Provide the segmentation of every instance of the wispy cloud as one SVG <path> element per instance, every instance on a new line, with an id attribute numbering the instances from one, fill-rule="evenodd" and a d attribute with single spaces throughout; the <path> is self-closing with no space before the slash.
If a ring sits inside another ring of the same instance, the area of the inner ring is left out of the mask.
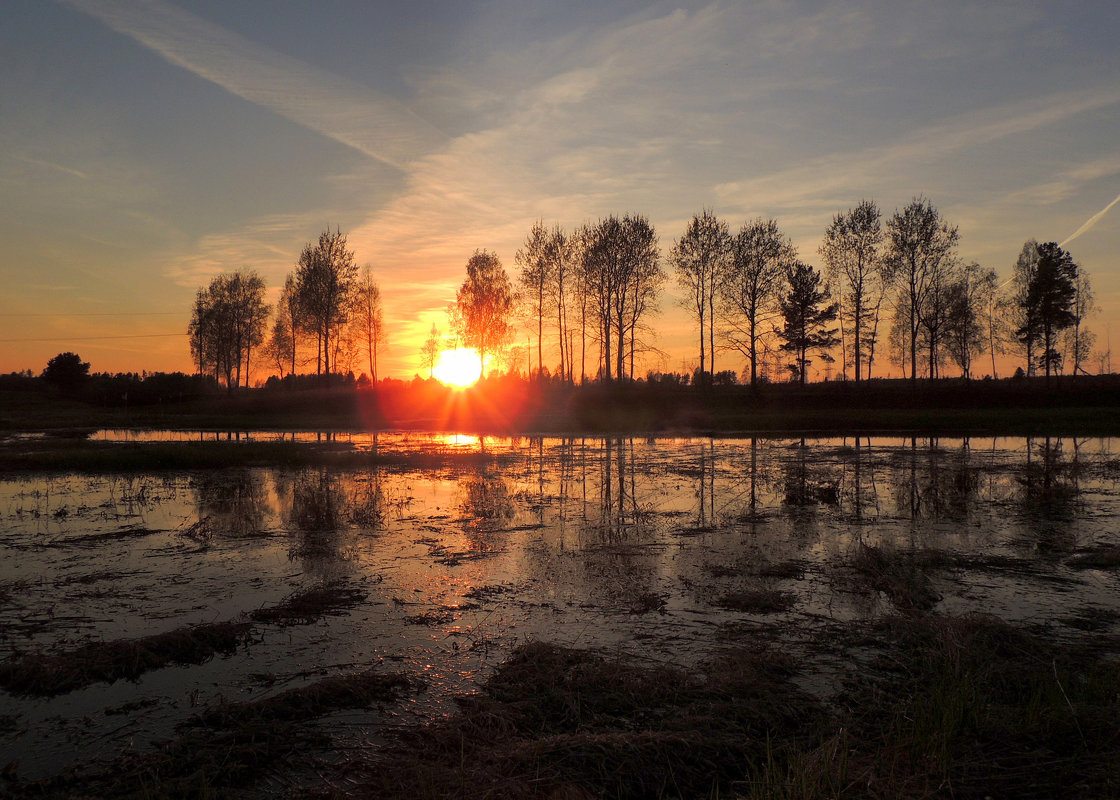
<path id="1" fill-rule="evenodd" d="M 60 0 L 147 47 L 170 62 L 241 97 L 392 166 L 400 168 L 437 147 L 443 138 L 442 134 L 393 97 L 319 69 L 254 42 L 161 0 Z"/>
<path id="2" fill-rule="evenodd" d="M 1052 125 L 1080 114 L 1120 103 L 1120 89 L 1107 87 L 1096 90 L 1055 93 L 1044 97 L 965 115 L 931 126 L 892 143 L 879 144 L 856 152 L 830 154 L 794 168 L 747 180 L 726 182 L 716 187 L 717 193 L 728 202 L 736 202 L 748 206 L 762 198 L 779 207 L 795 206 L 832 201 L 839 192 L 849 196 L 853 187 L 867 186 L 881 179 L 883 175 L 910 168 L 916 163 L 927 163 L 949 155 Z"/>

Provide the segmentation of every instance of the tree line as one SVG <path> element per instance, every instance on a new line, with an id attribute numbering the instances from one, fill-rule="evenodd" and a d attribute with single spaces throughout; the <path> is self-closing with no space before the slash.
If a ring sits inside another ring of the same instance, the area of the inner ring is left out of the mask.
<path id="1" fill-rule="evenodd" d="M 496 253 L 480 248 L 468 259 L 465 278 L 447 312 L 447 336 L 434 323 L 421 349 L 421 364 L 431 373 L 443 349 L 476 347 L 486 367 L 517 369 L 519 350 L 531 376 L 569 382 L 633 380 L 643 356 L 662 357 L 654 322 L 670 268 L 681 291 L 680 302 L 695 324 L 699 364 L 691 378 L 702 385 L 728 381 L 715 367 L 716 352 L 733 352 L 743 359 L 743 378 L 753 384 L 781 376 L 804 383 L 816 361 L 854 381 L 868 380 L 886 359 L 914 379 L 944 377 L 952 365 L 969 379 L 976 359 L 987 352 L 996 378 L 996 355 L 1021 351 L 1026 373 L 1084 372 L 1096 337 L 1083 324 L 1095 307 L 1089 276 L 1059 244 L 1028 241 L 1003 283 L 995 270 L 958 257 L 959 233 L 926 198 L 917 198 L 885 220 L 875 201 L 865 200 L 832 218 L 817 249 L 822 267 L 808 265 L 775 219 L 747 220 L 735 233 L 708 208 L 693 216 L 663 259 L 655 227 L 642 214 L 611 215 L 569 231 L 537 221 L 514 256 L 518 271 L 512 282 Z M 198 370 L 231 389 L 246 384 L 255 352 L 283 377 L 313 363 L 316 376 L 352 371 L 361 359 L 376 382 L 378 356 L 386 340 L 380 292 L 369 265 L 360 269 L 343 233 L 327 229 L 304 247 L 274 309 L 265 302 L 265 281 L 251 269 L 219 275 L 197 293 L 188 333 Z M 530 346 L 512 346 L 518 320 L 529 330 Z"/>
<path id="2" fill-rule="evenodd" d="M 263 278 L 251 269 L 218 275 L 197 292 L 188 331 L 191 353 L 200 374 L 208 374 L 231 390 L 248 383 L 252 356 L 257 351 L 282 377 L 314 362 L 316 376 L 330 376 L 333 372 L 350 372 L 364 352 L 371 380 L 376 381 L 378 356 L 385 339 L 380 289 L 369 265 L 359 268 L 345 234 L 327 229 L 304 247 L 293 271 L 286 278 L 275 310 L 264 301 L 266 288 Z"/>

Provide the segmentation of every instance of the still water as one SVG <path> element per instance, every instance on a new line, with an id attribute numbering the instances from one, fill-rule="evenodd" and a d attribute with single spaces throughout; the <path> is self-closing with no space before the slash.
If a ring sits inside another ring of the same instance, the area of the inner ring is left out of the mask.
<path id="1" fill-rule="evenodd" d="M 238 468 L 204 472 L 8 477 L 0 485 L 0 661 L 31 652 L 68 650 L 86 642 L 138 638 L 190 625 L 231 620 L 318 585 L 359 589 L 364 600 L 301 625 L 254 623 L 250 640 L 234 653 L 197 666 L 166 667 L 131 682 L 102 683 L 47 700 L 0 694 L 0 767 L 17 757 L 25 779 L 152 745 L 203 704 L 262 697 L 319 678 L 384 664 L 386 669 L 423 675 L 430 688 L 390 709 L 389 718 L 406 723 L 452 712 L 449 696 L 469 690 L 519 642 L 538 640 L 623 651 L 645 659 L 687 666 L 717 650 L 732 632 L 747 630 L 805 648 L 831 623 L 870 619 L 895 611 L 891 598 L 854 578 L 850 564 L 865 544 L 896 554 L 922 554 L 939 613 L 990 613 L 1008 620 L 1116 630 L 1120 612 L 1120 569 L 1087 565 L 1086 556 L 1120 546 L 1120 462 L 1111 439 L 1007 438 L 938 439 L 890 437 L 818 439 L 481 438 L 466 436 L 100 431 L 105 441 L 143 441 L 288 438 L 395 455 L 480 453 L 493 458 L 347 470 Z M 326 721 L 340 741 L 373 742 L 386 716 L 344 711 Z M 739 609 L 726 598 L 751 591 L 777 593 L 788 601 L 779 609 Z"/>

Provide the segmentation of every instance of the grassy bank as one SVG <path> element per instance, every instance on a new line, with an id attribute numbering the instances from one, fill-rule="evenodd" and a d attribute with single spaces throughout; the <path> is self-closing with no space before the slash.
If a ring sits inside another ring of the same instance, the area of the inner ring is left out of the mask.
<path id="1" fill-rule="evenodd" d="M 458 392 L 433 382 L 384 381 L 377 389 L 257 390 L 190 400 L 134 406 L 82 402 L 35 391 L 0 391 L 0 431 L 84 431 L 112 427 L 220 430 L 429 430 L 503 434 L 531 433 L 618 432 L 649 433 L 729 432 L 862 433 L 917 431 L 940 434 L 1117 435 L 1120 428 L 1120 377 L 1064 377 L 1048 384 L 1039 379 L 992 381 L 928 381 L 882 380 L 854 383 L 712 387 L 708 389 L 643 382 L 622 385 L 542 386 L 515 379 L 490 380 Z"/>

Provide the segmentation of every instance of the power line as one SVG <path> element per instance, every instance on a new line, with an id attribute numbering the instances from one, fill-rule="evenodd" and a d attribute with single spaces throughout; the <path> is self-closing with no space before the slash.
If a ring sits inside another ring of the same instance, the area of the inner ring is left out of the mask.
<path id="1" fill-rule="evenodd" d="M 0 339 L 1 343 L 53 342 L 88 341 L 100 340 L 121 339 L 157 338 L 164 337 L 181 337 L 187 335 L 184 333 L 164 333 L 160 334 L 143 334 L 123 335 L 56 337 L 34 338 L 8 338 Z"/>
<path id="2" fill-rule="evenodd" d="M 0 317 L 19 317 L 23 318 L 34 317 L 89 317 L 112 316 L 146 316 L 181 315 L 185 312 L 94 312 L 72 313 L 63 312 L 49 313 L 0 313 Z"/>

